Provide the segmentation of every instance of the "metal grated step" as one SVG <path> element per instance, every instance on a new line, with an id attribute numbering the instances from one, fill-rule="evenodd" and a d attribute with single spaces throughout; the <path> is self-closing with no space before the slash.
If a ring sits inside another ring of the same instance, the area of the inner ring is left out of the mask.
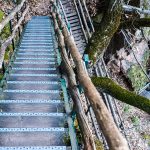
<path id="1" fill-rule="evenodd" d="M 39 94 L 58 94 L 61 92 L 58 90 L 5 90 L 2 92 L 7 93 L 21 93 L 34 94 L 38 93 Z"/>
<path id="2" fill-rule="evenodd" d="M 61 100 L 41 100 L 35 99 L 37 100 L 0 100 L 0 104 L 4 104 L 13 103 L 26 103 L 33 104 L 31 103 L 37 104 L 35 103 L 42 104 L 42 103 L 49 104 L 60 104 L 65 103 Z"/>
<path id="3" fill-rule="evenodd" d="M 67 131 L 69 130 L 66 128 L 0 128 L 0 133 L 3 132 L 61 132 L 64 131 L 62 132 Z"/>
<path id="4" fill-rule="evenodd" d="M 25 61 L 27 60 L 19 62 L 17 61 L 18 62 L 14 62 L 14 64 L 57 64 L 54 62 L 40 61 L 37 62 L 33 61 L 35 62 L 31 61 Z"/>
<path id="5" fill-rule="evenodd" d="M 0 96 L 0 150 L 71 150 L 72 148 L 69 143 L 65 144 L 65 137 L 69 138 L 70 132 L 70 128 L 69 124 L 67 120 L 68 117 L 66 113 L 64 99 L 62 92 L 62 88 L 60 80 L 60 76 L 57 62 L 57 54 L 55 51 L 54 30 L 52 22 L 48 17 L 41 17 L 37 16 L 32 18 L 27 24 L 25 31 L 19 46 L 16 50 L 14 60 L 11 67 L 6 83 Z"/>
<path id="6" fill-rule="evenodd" d="M 32 77 L 57 77 L 59 75 L 55 74 L 12 74 L 9 76 L 19 76 Z"/>
<path id="7" fill-rule="evenodd" d="M 28 146 L 24 146 L 22 147 L 0 147 L 0 150 L 67 150 L 67 147 L 65 146 L 36 146 L 38 147 L 34 146 L 35 147 L 31 146 L 27 147 Z"/>
<path id="8" fill-rule="evenodd" d="M 62 117 L 66 115 L 63 113 L 5 113 L 1 112 L 0 115 L 1 116 L 44 116 L 55 117 L 59 116 L 57 117 Z"/>
<path id="9" fill-rule="evenodd" d="M 17 57 L 16 60 L 48 60 L 55 61 L 55 58 L 45 58 L 39 57 L 41 58 L 30 57 L 32 58 L 24 57 Z"/>
<path id="10" fill-rule="evenodd" d="M 57 85 L 60 83 L 56 81 L 44 81 L 46 82 L 42 81 L 7 81 L 7 84 L 44 84 Z"/>
<path id="11" fill-rule="evenodd" d="M 53 53 L 43 53 L 43 52 L 36 54 L 38 53 L 30 52 L 22 53 L 24 52 L 18 52 L 17 55 L 25 55 L 25 56 L 29 55 L 40 56 L 45 56 L 43 55 L 50 56 L 55 56 L 55 54 Z"/>

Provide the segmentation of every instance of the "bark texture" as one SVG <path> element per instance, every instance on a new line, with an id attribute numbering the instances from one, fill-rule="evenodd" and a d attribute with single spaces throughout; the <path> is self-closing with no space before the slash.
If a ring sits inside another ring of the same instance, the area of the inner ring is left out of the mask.
<path id="1" fill-rule="evenodd" d="M 127 142 L 121 134 L 117 127 L 116 126 L 111 115 L 107 109 L 104 103 L 102 98 L 85 70 L 82 59 L 82 57 L 79 52 L 72 36 L 70 36 L 66 27 L 62 21 L 60 16 L 58 13 L 57 15 L 59 21 L 59 25 L 60 25 L 64 36 L 65 42 L 70 51 L 71 54 L 75 63 L 77 70 L 77 74 L 79 81 L 83 88 L 86 96 L 87 96 L 96 116 L 98 123 L 99 124 L 106 139 L 110 149 L 113 150 L 129 150 Z"/>
<path id="2" fill-rule="evenodd" d="M 112 80 L 108 78 L 104 77 L 92 77 L 92 81 L 96 87 L 100 88 L 104 92 L 123 102 L 138 108 L 148 113 L 149 115 L 150 113 L 150 100 L 146 98 L 129 91 L 123 88 L 117 84 Z"/>
<path id="3" fill-rule="evenodd" d="M 108 8 L 104 13 L 102 20 L 99 26 L 93 34 L 85 50 L 86 55 L 87 54 L 89 54 L 90 59 L 94 62 L 96 61 L 96 59 L 98 56 L 101 57 L 103 56 L 105 50 L 109 44 L 112 37 L 117 30 L 120 24 L 120 22 L 122 11 L 122 6 L 120 0 L 110 0 Z"/>

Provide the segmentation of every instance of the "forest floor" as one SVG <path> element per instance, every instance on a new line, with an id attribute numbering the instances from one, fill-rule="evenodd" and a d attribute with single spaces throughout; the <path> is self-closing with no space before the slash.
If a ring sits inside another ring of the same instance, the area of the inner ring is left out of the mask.
<path id="1" fill-rule="evenodd" d="M 128 141 L 131 147 L 131 150 L 150 150 L 150 115 L 140 110 L 139 109 L 124 103 L 120 101 L 116 100 L 117 106 L 121 117 L 123 121 L 124 126 Z M 125 88 L 129 90 L 129 89 L 131 90 L 132 89 L 131 84 L 127 84 L 124 80 L 125 80 L 125 77 L 123 75 L 115 73 L 110 72 L 110 69 L 109 72 L 111 76 L 111 78 L 115 81 L 120 85 Z"/>

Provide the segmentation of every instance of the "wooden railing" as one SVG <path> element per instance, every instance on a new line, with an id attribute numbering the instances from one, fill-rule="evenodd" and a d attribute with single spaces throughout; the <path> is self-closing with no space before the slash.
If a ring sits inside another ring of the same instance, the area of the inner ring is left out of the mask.
<path id="1" fill-rule="evenodd" d="M 0 24 L 0 33 L 2 33 L 3 29 L 8 25 L 9 25 L 11 34 L 7 39 L 2 39 L 2 42 L 0 44 L 0 69 L 4 68 L 3 69 L 3 73 L 5 70 L 5 64 L 4 60 L 5 52 L 8 47 L 8 46 L 12 45 L 12 49 L 14 52 L 16 44 L 15 40 L 16 41 L 17 41 L 16 37 L 19 37 L 20 39 L 20 35 L 22 31 L 24 25 L 23 22 L 27 13 L 29 9 L 29 6 L 25 3 L 27 3 L 27 0 L 22 0 L 22 2 L 14 8 L 10 14 L 3 20 L 2 21 Z"/>
<path id="2" fill-rule="evenodd" d="M 52 14 L 55 27 L 55 30 L 58 36 L 59 40 L 59 45 L 61 49 L 61 52 L 63 60 L 67 62 L 66 64 L 64 62 L 63 66 L 66 70 L 65 71 L 67 75 L 68 79 L 68 84 L 70 88 L 72 94 L 77 93 L 75 88 L 77 87 L 76 83 L 79 82 L 77 83 L 83 87 L 84 93 L 88 100 L 91 108 L 92 108 L 94 113 L 97 120 L 97 122 L 100 127 L 107 142 L 108 146 L 111 150 L 129 150 L 127 142 L 117 127 L 113 120 L 112 116 L 105 105 L 101 96 L 94 85 L 93 84 L 88 74 L 81 56 L 74 41 L 72 36 L 69 32 L 65 24 L 62 20 L 61 16 L 55 5 L 52 0 L 52 3 L 55 9 L 53 10 Z M 87 130 L 88 125 L 87 125 L 84 115 L 80 110 L 81 110 L 79 106 L 79 99 L 77 103 L 77 98 L 76 98 L 71 95 L 72 99 L 76 100 L 75 103 L 76 111 L 77 115 L 79 112 L 78 119 L 80 125 L 80 129 L 82 127 L 81 131 L 83 132 L 83 140 L 86 141 L 84 144 L 86 150 L 95 150 L 95 146 L 94 146 L 92 137 L 90 131 L 91 130 Z M 76 72 L 74 72 L 71 65 L 66 66 L 70 63 L 69 62 L 67 55 L 66 56 L 64 50 L 65 46 L 69 50 L 75 64 L 76 68 L 75 67 Z M 81 114 L 83 114 L 82 116 L 81 118 Z M 59 31 L 62 30 L 62 32 Z"/>

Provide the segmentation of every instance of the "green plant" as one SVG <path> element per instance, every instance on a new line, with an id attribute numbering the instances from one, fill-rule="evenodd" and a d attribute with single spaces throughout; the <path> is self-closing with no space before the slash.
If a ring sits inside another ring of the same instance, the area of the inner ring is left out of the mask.
<path id="1" fill-rule="evenodd" d="M 143 138 L 147 141 L 149 146 L 150 146 L 150 134 L 143 134 Z"/>
<path id="2" fill-rule="evenodd" d="M 8 23 L 4 28 L 0 34 L 0 39 L 1 41 L 5 41 L 11 34 L 10 27 Z M 9 45 L 6 50 L 5 56 L 4 59 L 7 63 L 8 59 L 9 61 L 10 53 L 12 53 L 12 45 Z M 1 9 L 0 11 L 0 23 L 2 21 L 5 15 L 3 11 Z"/>
<path id="3" fill-rule="evenodd" d="M 134 125 L 139 125 L 140 121 L 139 117 L 137 116 L 133 116 L 132 118 L 131 116 L 131 120 L 133 124 Z"/>
<path id="4" fill-rule="evenodd" d="M 74 125 L 75 129 L 78 142 L 79 145 L 83 144 L 82 143 L 82 135 L 80 130 L 79 125 L 77 118 L 75 118 L 74 123 Z"/>
<path id="5" fill-rule="evenodd" d="M 64 143 L 68 146 L 72 145 L 71 144 L 70 140 L 70 136 L 67 134 L 65 134 L 63 138 Z"/>
<path id="6" fill-rule="evenodd" d="M 96 150 L 104 150 L 103 143 L 96 138 L 95 141 Z"/>
<path id="7" fill-rule="evenodd" d="M 3 40 L 9 37 L 11 33 L 10 31 L 10 27 L 8 23 L 4 28 L 0 34 L 1 39 Z M 0 23 L 2 21 L 5 15 L 3 11 L 1 9 L 0 11 Z"/>
<path id="8" fill-rule="evenodd" d="M 130 106 L 129 105 L 125 105 L 124 110 L 124 112 L 128 113 L 130 110 Z"/>
<path id="9" fill-rule="evenodd" d="M 3 73 L 0 73 L 0 81 L 1 81 L 3 77 Z"/>
<path id="10" fill-rule="evenodd" d="M 62 90 L 60 93 L 60 97 L 62 101 L 64 99 L 64 95 Z"/>

